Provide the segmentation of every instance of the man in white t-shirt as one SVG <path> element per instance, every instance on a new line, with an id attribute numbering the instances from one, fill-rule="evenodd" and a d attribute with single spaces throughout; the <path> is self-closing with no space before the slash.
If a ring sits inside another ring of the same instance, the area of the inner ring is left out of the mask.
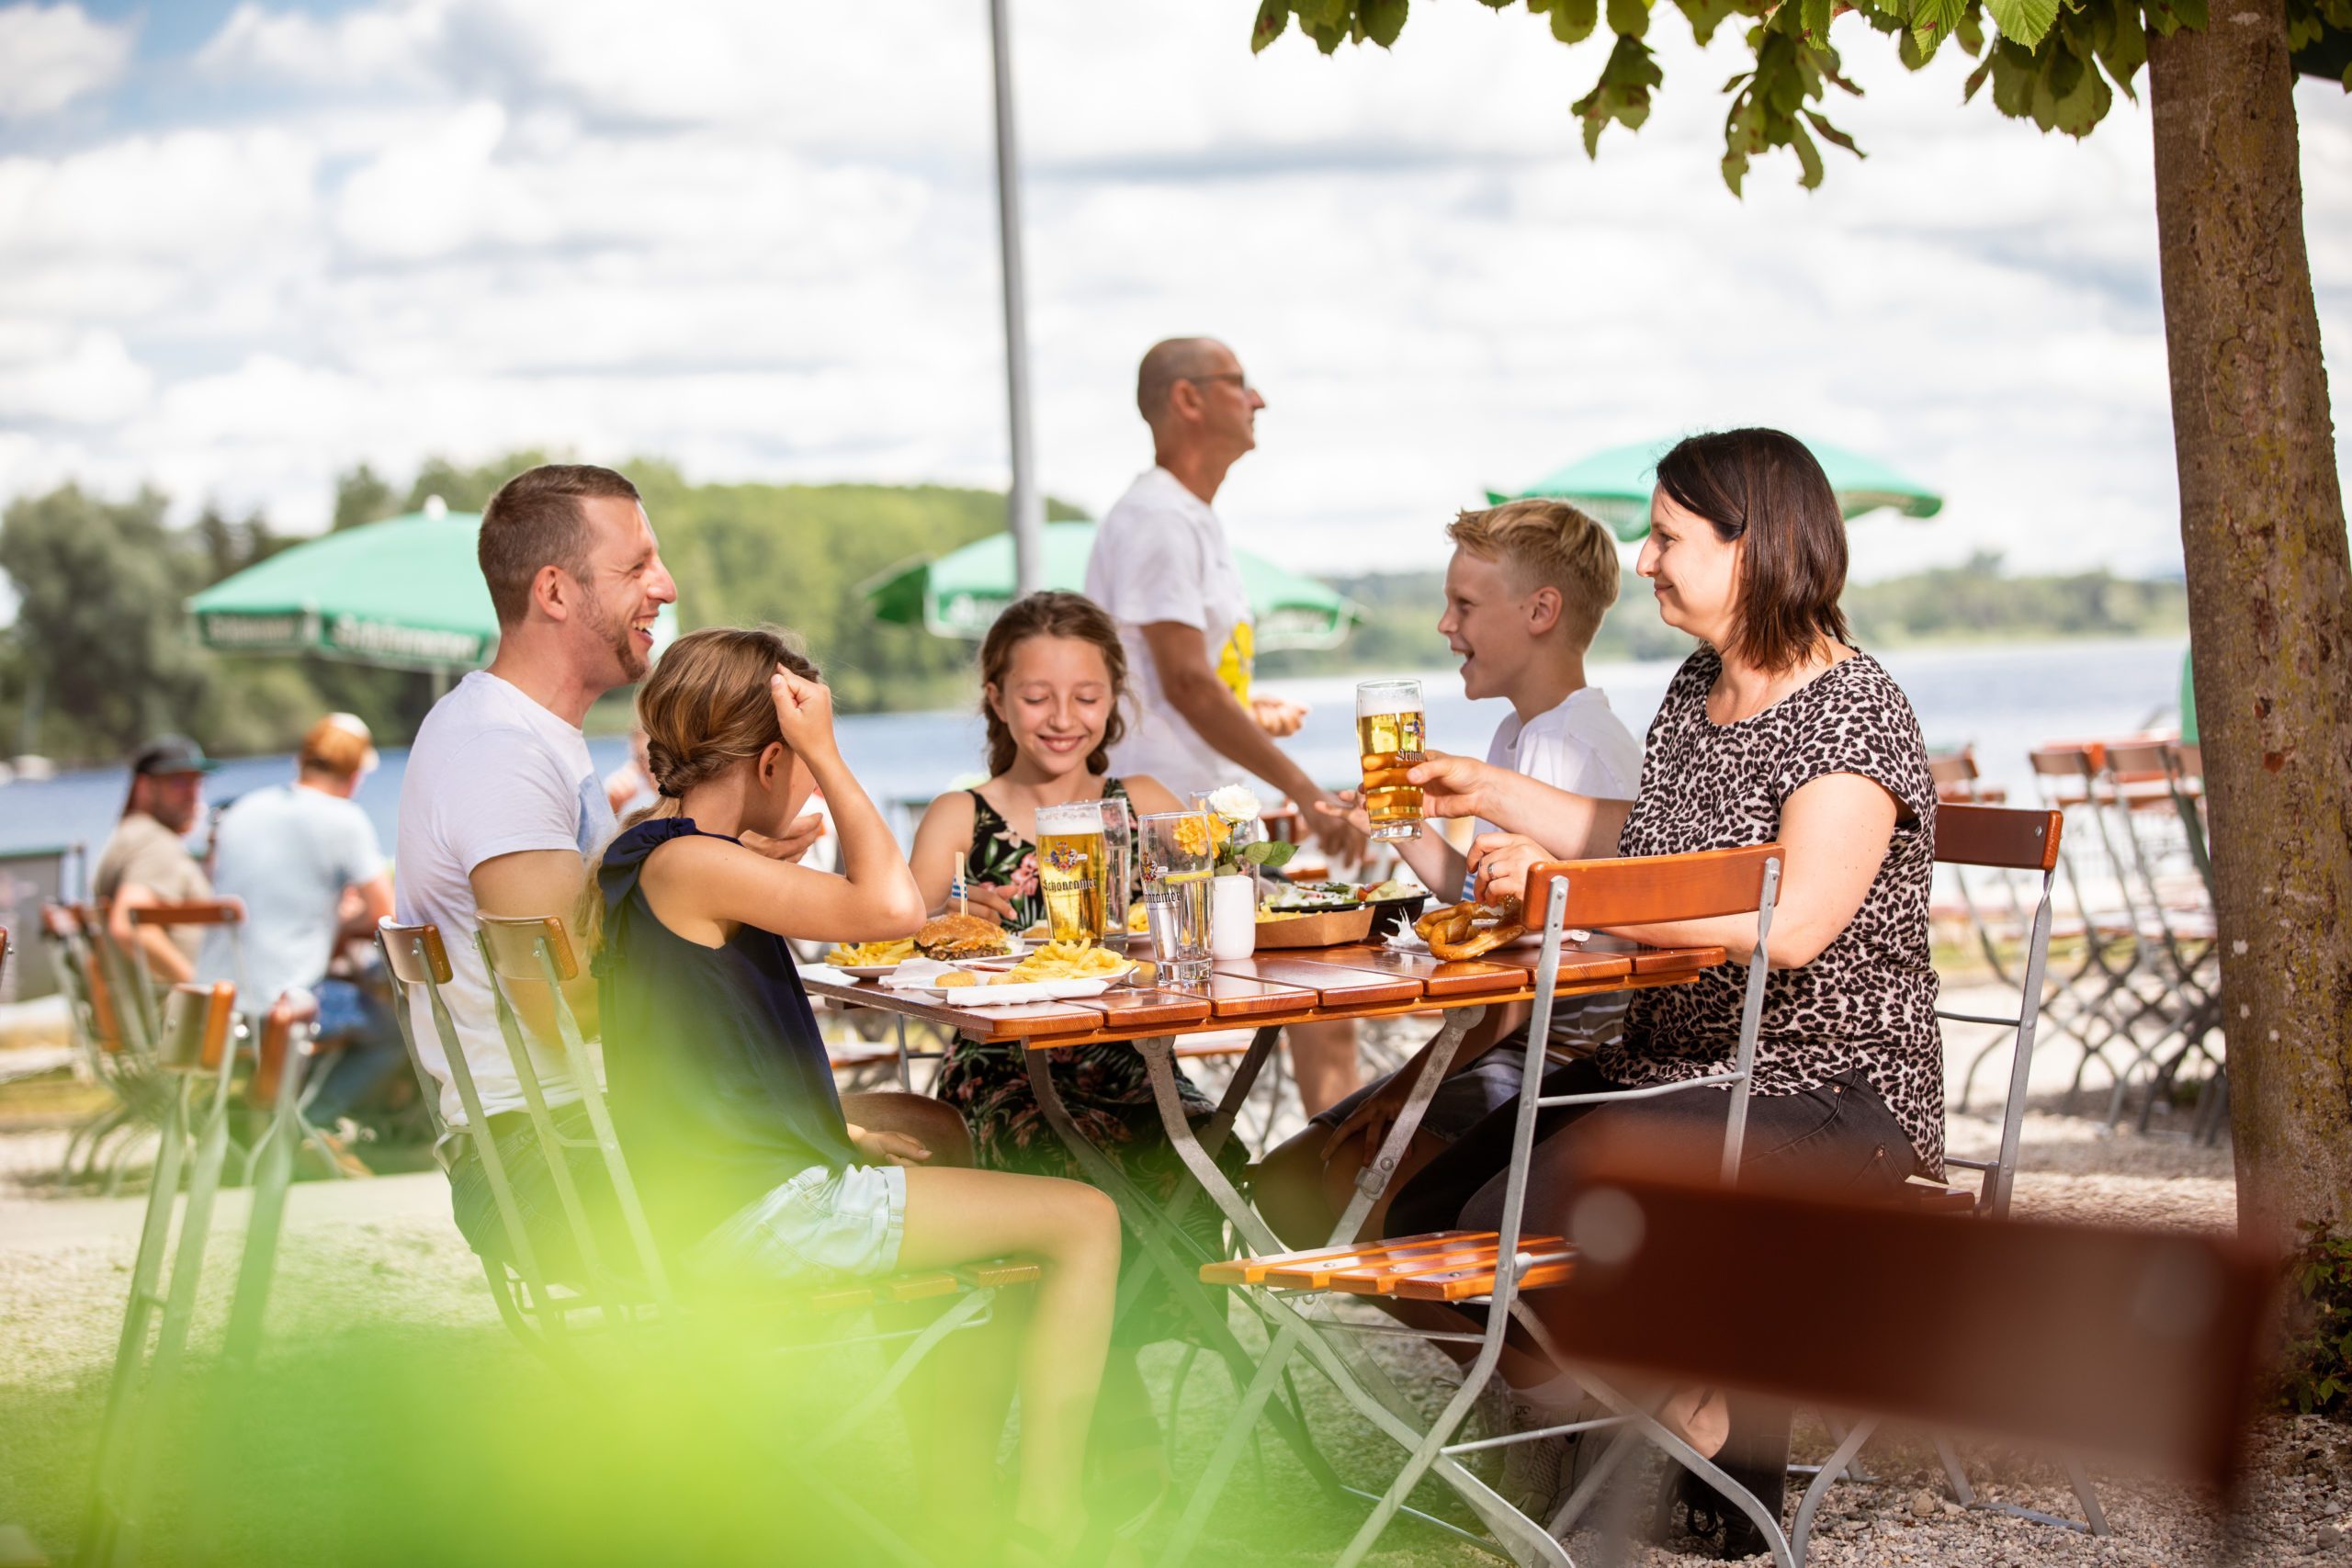
<path id="1" fill-rule="evenodd" d="M 1446 606 L 1438 626 L 1462 661 L 1465 693 L 1473 700 L 1501 697 L 1511 705 L 1490 743 L 1487 759 L 1571 792 L 1620 801 L 1635 798 L 1641 776 L 1642 749 L 1585 675 L 1584 657 L 1622 582 L 1622 568 L 1614 543 L 1602 525 L 1564 502 L 1528 499 L 1459 516 L 1447 531 L 1456 547 L 1445 578 Z M 1303 1133 L 1265 1158 L 1254 1190 L 1278 1233 L 1296 1246 L 1320 1245 L 1418 1077 L 1427 1051 L 1396 1074 L 1323 1111 Z M 1493 1008 L 1463 1042 L 1390 1188 L 1392 1192 L 1435 1153 L 1516 1096 L 1521 1075 L 1527 1008 Z M 1467 859 L 1437 832 L 1427 831 L 1396 847 L 1440 900 L 1466 897 Z M 1623 1022 L 1623 995 L 1555 1007 L 1552 1050 L 1589 1049 Z"/>
<path id="2" fill-rule="evenodd" d="M 1132 674 L 1133 720 L 1110 759 L 1114 773 L 1154 776 L 1186 801 L 1250 773 L 1306 807 L 1336 800 L 1273 742 L 1297 731 L 1305 710 L 1253 692 L 1254 631 L 1241 576 L 1212 502 L 1232 465 L 1255 447 L 1254 417 L 1265 400 L 1249 383 L 1232 350 L 1212 338 L 1164 340 L 1148 350 L 1138 367 L 1137 404 L 1153 437 L 1155 466 L 1136 479 L 1100 524 L 1089 560 L 1084 591 L 1117 622 Z M 1354 1025 L 1297 1025 L 1289 1033 L 1301 1099 L 1311 1112 L 1351 1090 L 1356 1082 Z M 1355 862 L 1365 848 L 1364 832 L 1341 816 L 1308 810 L 1307 828 L 1336 862 Z"/>
<path id="3" fill-rule="evenodd" d="M 417 733 L 402 781 L 396 864 L 397 919 L 440 928 L 454 977 L 441 991 L 543 1266 L 560 1272 L 569 1262 L 561 1239 L 538 1225 L 556 1202 L 472 938 L 481 914 L 571 917 L 585 884 L 586 859 L 616 828 L 605 783 L 592 761 L 580 724 L 598 696 L 648 674 L 657 612 L 678 596 L 633 483 L 615 470 L 585 465 L 543 465 L 510 479 L 484 508 L 477 555 L 501 625 L 499 649 L 490 668 L 470 673 L 436 704 Z M 920 1096 L 848 1096 L 858 1124 L 908 1133 L 927 1145 L 938 1164 L 969 1164 L 968 1138 L 955 1112 Z M 460 1141 L 449 1151 L 454 1213 L 470 1244 L 488 1256 L 503 1252 L 503 1229 L 486 1178 Z M 466 1121 L 425 998 L 411 999 L 420 1056 L 441 1088 L 441 1112 L 454 1126 Z M 572 1094 L 555 1091 L 562 1075 L 541 1070 L 563 1136 L 590 1140 Z M 807 849 L 821 824 L 812 813 L 782 840 L 744 836 L 754 848 L 788 859 Z M 565 996 L 586 1034 L 597 1029 L 596 986 L 584 968 Z M 594 1153 L 571 1162 L 594 1190 Z"/>

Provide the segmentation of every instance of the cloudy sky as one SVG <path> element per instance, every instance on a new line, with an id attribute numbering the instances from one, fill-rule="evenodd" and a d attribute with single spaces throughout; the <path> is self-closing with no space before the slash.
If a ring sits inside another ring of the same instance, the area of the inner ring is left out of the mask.
<path id="1" fill-rule="evenodd" d="M 1862 576 L 1997 548 L 2020 564 L 2177 570 L 2178 558 L 2146 114 L 2127 102 L 2086 142 L 2050 138 L 1959 99 L 1962 61 L 1909 76 L 1857 18 L 1838 25 L 1863 99 L 1833 107 L 1870 159 L 1832 154 L 1827 187 L 1803 193 L 1786 159 L 1759 165 L 1736 201 L 1715 175 L 1729 47 L 1664 49 L 1668 85 L 1651 125 L 1586 160 L 1567 105 L 1588 88 L 1604 50 L 1552 44 L 1540 19 L 1455 0 L 1421 0 L 1397 52 L 1246 47 L 1253 0 L 1013 0 L 1042 475 L 1051 491 L 1099 512 L 1148 457 L 1131 402 L 1134 359 L 1156 336 L 1205 331 L 1231 341 L 1271 406 L 1219 508 L 1256 548 L 1310 569 L 1434 565 L 1453 508 L 1603 446 L 1726 423 L 1777 423 L 1885 457 L 1951 497 L 1935 523 L 1871 522 L 1855 536 Z M 428 453 L 471 459 L 531 443 L 604 461 L 665 455 L 697 479 L 1005 482 L 985 0 L 900 0 L 891 6 L 672 0 L 398 0 L 344 6 L 150 0 L 150 4 L 0 5 L 0 500 L 73 479 L 113 493 L 156 482 L 187 516 L 207 500 L 311 528 L 327 515 L 334 471 L 362 459 L 402 478 Z M 2352 103 L 2330 85 L 2300 86 L 2309 233 L 2334 383 L 2352 387 Z"/>

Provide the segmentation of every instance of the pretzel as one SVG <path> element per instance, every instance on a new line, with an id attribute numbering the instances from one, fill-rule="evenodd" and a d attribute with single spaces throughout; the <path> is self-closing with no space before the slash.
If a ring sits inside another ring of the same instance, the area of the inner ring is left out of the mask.
<path id="1" fill-rule="evenodd" d="M 1430 909 L 1415 921 L 1415 929 L 1435 956 L 1448 961 L 1476 958 L 1523 937 L 1528 928 L 1523 924 L 1521 900 L 1509 896 L 1493 905 L 1467 902 Z"/>

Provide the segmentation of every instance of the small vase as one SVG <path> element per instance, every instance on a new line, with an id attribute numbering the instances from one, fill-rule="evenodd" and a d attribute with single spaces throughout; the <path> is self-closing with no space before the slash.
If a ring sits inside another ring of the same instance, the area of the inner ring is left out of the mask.
<path id="1" fill-rule="evenodd" d="M 1210 947 L 1212 957 L 1222 961 L 1250 957 L 1256 946 L 1256 878 L 1250 874 L 1217 875 L 1211 882 Z"/>

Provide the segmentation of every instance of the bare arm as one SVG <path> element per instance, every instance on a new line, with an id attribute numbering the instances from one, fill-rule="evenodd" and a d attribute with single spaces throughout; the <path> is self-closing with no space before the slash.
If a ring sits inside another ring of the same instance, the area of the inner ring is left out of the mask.
<path id="1" fill-rule="evenodd" d="M 579 854 L 570 850 L 521 851 L 486 860 L 470 872 L 469 880 L 479 909 L 485 914 L 537 919 L 551 914 L 564 917 L 568 929 L 585 886 L 585 864 Z M 528 981 L 513 983 L 510 992 L 531 1036 L 537 1041 L 557 1040 L 553 1013 L 539 984 Z M 593 1038 L 597 1034 L 599 1017 L 596 985 L 583 964 L 579 975 L 563 988 L 583 1036 Z"/>
<path id="2" fill-rule="evenodd" d="M 840 874 L 820 873 L 712 838 L 684 839 L 664 846 L 645 863 L 647 897 L 671 929 L 694 939 L 693 928 L 707 922 L 741 922 L 791 939 L 854 941 L 890 940 L 913 933 L 922 923 L 926 910 L 916 880 L 881 813 L 842 759 L 834 740 L 829 691 L 780 670 L 772 682 L 783 739 L 808 768 L 830 804 L 841 848 Z"/>
<path id="3" fill-rule="evenodd" d="M 1796 968 L 1813 961 L 1848 928 L 1860 909 L 1887 854 L 1900 807 L 1895 798 L 1872 780 L 1855 774 L 1830 774 L 1810 781 L 1792 794 L 1782 807 L 1779 839 L 1786 856 L 1770 940 L 1770 961 L 1774 969 Z M 1614 934 L 1657 945 L 1717 945 L 1743 963 L 1754 950 L 1755 919 L 1740 914 L 1707 919 L 1613 929 Z M 1473 852 L 1482 894 L 1521 891 L 1531 865 L 1548 857 L 1538 843 L 1522 837 L 1499 833 L 1481 840 Z"/>
<path id="4" fill-rule="evenodd" d="M 1142 628 L 1157 673 L 1171 705 L 1217 753 L 1256 776 L 1276 785 L 1306 807 L 1332 797 L 1283 752 L 1215 672 L 1201 629 L 1180 622 L 1155 622 Z M 1309 812 L 1307 829 L 1333 854 L 1351 859 L 1361 855 L 1364 841 L 1344 820 Z"/>
<path id="5" fill-rule="evenodd" d="M 1429 817 L 1479 817 L 1508 833 L 1532 839 L 1562 860 L 1611 858 L 1633 803 L 1574 794 L 1510 770 L 1464 756 L 1432 752 L 1429 760 L 1410 770 L 1409 780 L 1424 789 L 1424 810 Z"/>
<path id="6" fill-rule="evenodd" d="M 119 886 L 108 909 L 107 932 L 119 949 L 127 954 L 142 957 L 150 973 L 158 986 L 169 986 L 189 981 L 195 973 L 193 964 L 163 927 L 135 926 L 130 918 L 132 909 L 155 906 L 163 902 L 151 889 L 142 885 L 126 882 Z"/>
<path id="7" fill-rule="evenodd" d="M 918 827 L 910 863 L 926 911 L 944 912 L 947 908 L 953 884 L 956 854 L 970 845 L 976 812 L 971 794 L 955 790 L 935 798 Z M 978 916 L 1008 924 L 1015 913 L 1010 897 L 995 886 L 972 883 L 967 875 L 967 900 Z"/>

